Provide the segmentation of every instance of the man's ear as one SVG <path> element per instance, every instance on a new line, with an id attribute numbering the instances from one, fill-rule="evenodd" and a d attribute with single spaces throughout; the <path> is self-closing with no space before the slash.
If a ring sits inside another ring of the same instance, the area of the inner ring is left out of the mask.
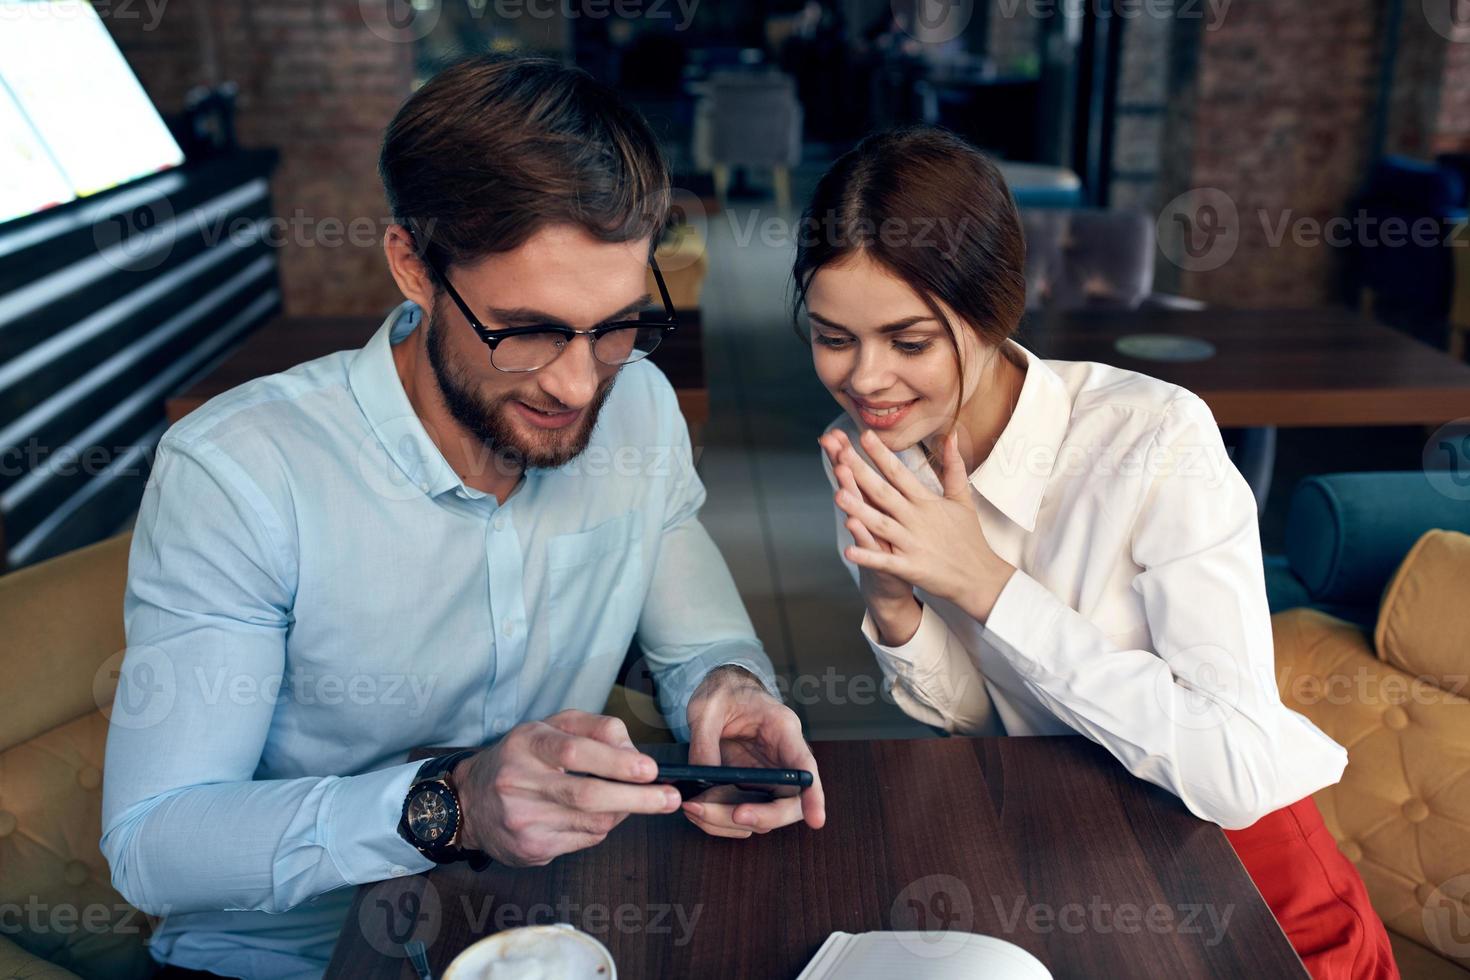
<path id="1" fill-rule="evenodd" d="M 385 234 L 383 245 L 390 272 L 403 296 L 425 310 L 432 309 L 435 292 L 434 286 L 426 265 L 418 256 L 409 230 L 401 224 L 391 224 Z"/>

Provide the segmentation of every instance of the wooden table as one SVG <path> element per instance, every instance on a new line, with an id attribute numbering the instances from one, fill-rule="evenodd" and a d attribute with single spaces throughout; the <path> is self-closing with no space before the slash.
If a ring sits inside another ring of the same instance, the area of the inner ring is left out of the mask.
<path id="1" fill-rule="evenodd" d="M 1017 340 L 1044 358 L 1103 362 L 1154 376 L 1190 389 L 1208 403 L 1221 427 L 1265 426 L 1434 425 L 1470 415 L 1470 367 L 1403 334 L 1344 310 L 1259 311 L 1209 308 L 1201 311 L 1151 310 L 1044 315 L 1026 324 Z M 1166 362 L 1128 357 L 1115 349 L 1118 339 L 1129 334 L 1157 334 L 1204 339 L 1217 348 L 1212 359 L 1192 362 Z"/>
<path id="2" fill-rule="evenodd" d="M 400 945 L 414 936 L 425 941 L 436 976 L 470 941 L 501 928 L 565 920 L 595 935 L 612 950 L 621 980 L 648 978 L 794 978 L 831 932 L 953 928 L 1002 937 L 1036 954 L 1057 977 L 1304 977 L 1308 976 L 1219 828 L 1192 817 L 1176 798 L 1129 775 L 1105 750 L 1080 737 L 827 742 L 813 744 L 827 795 L 828 825 L 820 832 L 797 826 L 739 842 L 708 837 L 680 817 L 629 817 L 600 845 L 535 869 L 492 868 L 477 875 L 462 864 L 360 887 L 326 975 L 341 978 L 414 978 Z M 646 746 L 658 759 L 682 760 L 684 746 Z"/>
<path id="3" fill-rule="evenodd" d="M 383 317 L 286 317 L 277 318 L 263 326 L 205 376 L 184 392 L 167 400 L 166 409 L 169 422 L 176 422 L 214 396 L 246 382 L 337 351 L 363 347 L 381 325 Z M 667 337 L 651 357 L 674 384 L 680 407 L 695 437 L 709 418 L 709 405 L 703 357 L 701 319 L 699 310 L 680 310 L 680 327 Z"/>

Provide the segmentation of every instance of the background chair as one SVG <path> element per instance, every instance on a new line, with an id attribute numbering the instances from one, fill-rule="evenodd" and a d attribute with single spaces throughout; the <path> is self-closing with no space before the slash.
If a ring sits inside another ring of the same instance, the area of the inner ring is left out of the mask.
<path id="1" fill-rule="evenodd" d="M 1205 305 L 1193 299 L 1154 292 L 1156 225 L 1150 216 L 1140 211 L 1122 210 L 1048 208 L 1023 208 L 1020 212 L 1026 243 L 1027 311 L 1051 311 L 1159 309 L 1200 310 Z M 1274 426 L 1222 430 L 1222 437 L 1233 461 L 1252 489 L 1259 513 L 1264 510 L 1274 468 L 1276 433 Z"/>
<path id="2" fill-rule="evenodd" d="M 784 212 L 791 209 L 790 169 L 800 163 L 802 150 L 803 112 L 792 77 L 776 71 L 718 71 L 709 77 L 695 111 L 693 145 L 696 170 L 713 173 L 719 204 L 725 206 L 733 167 L 764 168 L 772 170 L 777 204 Z"/>
<path id="3" fill-rule="evenodd" d="M 1396 504 L 1388 507 L 1385 534 L 1370 548 L 1367 533 L 1345 543 L 1352 567 L 1340 570 L 1362 592 L 1384 587 L 1374 624 L 1368 628 L 1308 607 L 1273 615 L 1277 678 L 1283 702 L 1305 715 L 1348 750 L 1349 762 L 1341 781 L 1313 795 L 1342 852 L 1358 867 L 1375 909 L 1386 926 L 1403 977 L 1470 979 L 1470 947 L 1463 928 L 1470 911 L 1470 706 L 1465 683 L 1470 669 L 1470 606 L 1464 602 L 1464 583 L 1470 576 L 1470 535 L 1444 530 L 1425 531 L 1383 583 L 1381 562 L 1410 519 Z"/>

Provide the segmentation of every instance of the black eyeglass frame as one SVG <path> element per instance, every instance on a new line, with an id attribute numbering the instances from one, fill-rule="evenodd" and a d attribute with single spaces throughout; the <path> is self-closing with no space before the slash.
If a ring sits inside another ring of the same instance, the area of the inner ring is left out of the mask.
<path id="1" fill-rule="evenodd" d="M 605 335 L 619 329 L 645 328 L 662 328 L 658 342 L 678 327 L 678 317 L 660 269 L 655 259 L 650 254 L 649 261 L 664 309 L 664 319 L 660 320 L 643 315 L 639 319 L 614 321 L 588 329 L 579 329 L 559 324 L 536 324 L 492 330 L 481 322 L 450 282 L 443 270 L 420 253 L 425 265 L 436 275 L 479 339 L 491 349 L 491 365 L 506 373 L 531 373 L 549 366 L 566 350 L 565 345 L 551 361 L 536 368 L 507 370 L 494 363 L 494 352 L 502 341 L 513 337 L 536 333 L 553 333 L 561 335 L 569 345 L 579 334 L 589 336 L 595 358 L 596 341 Z M 635 360 L 620 362 L 619 366 L 641 360 L 651 354 L 651 349 Z"/>

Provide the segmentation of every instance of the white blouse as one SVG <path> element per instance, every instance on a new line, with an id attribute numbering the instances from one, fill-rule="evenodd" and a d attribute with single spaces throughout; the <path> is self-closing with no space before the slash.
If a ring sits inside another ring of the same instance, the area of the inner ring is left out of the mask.
<path id="1" fill-rule="evenodd" d="M 1017 568 L 983 625 L 943 599 L 915 590 L 924 610 L 916 633 L 904 646 L 882 646 L 870 615 L 861 625 L 898 705 L 916 719 L 957 733 L 1025 735 L 1081 733 L 1107 748 L 1131 773 L 1175 793 L 1194 814 L 1228 828 L 1241 828 L 1338 780 L 1347 762 L 1346 750 L 1279 700 L 1255 504 L 1249 487 L 1229 459 L 1211 412 L 1202 400 L 1182 387 L 1100 363 L 1041 360 L 1014 343 L 1028 367 L 1015 410 L 990 456 L 969 477 L 978 520 L 994 552 Z M 940 483 L 917 445 L 899 456 L 926 486 L 940 493 Z M 837 510 L 838 555 L 854 542 Z M 845 414 L 835 422 L 858 447 L 858 426 Z M 859 570 L 843 557 L 856 582 Z"/>

